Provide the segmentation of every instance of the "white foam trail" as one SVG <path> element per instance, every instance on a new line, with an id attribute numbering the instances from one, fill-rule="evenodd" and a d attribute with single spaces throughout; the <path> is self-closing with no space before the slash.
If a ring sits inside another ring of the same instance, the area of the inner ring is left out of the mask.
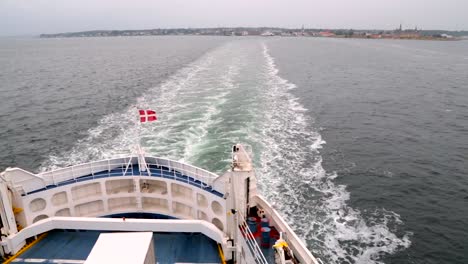
<path id="1" fill-rule="evenodd" d="M 131 106 L 122 112 L 113 113 L 102 118 L 97 127 L 90 129 L 87 137 L 81 140 L 67 153 L 62 153 L 58 156 L 51 156 L 41 167 L 41 171 L 96 160 L 114 157 L 121 155 L 128 155 L 131 149 L 137 144 L 139 131 L 139 124 L 136 108 L 156 109 L 158 113 L 158 120 L 156 125 L 150 124 L 143 124 L 141 128 L 141 144 L 150 155 L 161 155 L 175 159 L 188 160 L 196 154 L 197 148 L 204 139 L 210 126 L 217 122 L 214 117 L 219 113 L 219 108 L 223 105 L 230 90 L 236 88 L 231 79 L 238 73 L 239 65 L 239 58 L 229 55 L 229 45 L 218 48 L 178 71 L 160 86 L 150 89 L 142 96 L 138 98 L 136 105 Z"/>
<path id="2" fill-rule="evenodd" d="M 333 180 L 337 175 L 333 173 L 326 173 L 321 165 L 322 161 L 319 150 L 325 142 L 318 133 L 312 130 L 310 126 L 312 121 L 305 114 L 306 110 L 289 91 L 296 86 L 278 75 L 279 71 L 265 43 L 262 49 L 266 64 L 265 73 L 266 82 L 265 93 L 269 94 L 270 99 L 266 105 L 266 115 L 261 140 L 263 145 L 268 147 L 261 154 L 261 176 L 259 182 L 265 196 L 271 201 L 277 201 L 276 206 L 294 228 L 306 241 L 311 248 L 321 256 L 325 256 L 329 263 L 381 263 L 378 258 L 383 254 L 392 253 L 399 249 L 410 247 L 409 233 L 399 238 L 393 233 L 389 226 L 401 224 L 400 216 L 395 213 L 384 210 L 375 210 L 371 219 L 365 219 L 359 210 L 351 208 L 347 204 L 350 195 L 344 185 L 336 185 Z"/>
<path id="3" fill-rule="evenodd" d="M 259 53 L 257 43 L 246 42 L 223 46 L 207 54 L 170 77 L 161 86 L 150 89 L 138 99 L 136 105 L 122 111 L 103 117 L 97 127 L 89 130 L 89 135 L 74 146 L 71 151 L 52 157 L 42 166 L 43 170 L 106 158 L 114 157 L 120 153 L 128 154 L 128 150 L 135 144 L 138 137 L 138 120 L 135 107 L 157 109 L 159 121 L 154 125 L 142 126 L 142 144 L 147 152 L 152 155 L 185 160 L 196 165 L 204 162 L 198 159 L 219 145 L 226 146 L 239 141 L 253 144 L 258 155 L 254 157 L 258 166 L 259 185 L 267 199 L 275 202 L 278 209 L 319 257 L 325 256 L 330 263 L 378 263 L 380 254 L 390 253 L 410 245 L 408 235 L 397 237 L 389 227 L 401 223 L 397 214 L 383 210 L 374 211 L 371 216 L 364 218 L 360 211 L 346 205 L 349 195 L 344 185 L 336 185 L 333 180 L 337 175 L 325 172 L 321 165 L 322 161 L 319 150 L 325 142 L 319 133 L 312 130 L 313 121 L 308 118 L 307 111 L 289 91 L 297 86 L 278 75 L 279 71 L 269 53 L 267 46 L 263 44 L 263 52 Z M 215 167 L 220 169 L 230 161 L 218 161 L 225 156 L 215 151 L 217 163 Z M 239 116 L 240 123 L 232 128 L 229 121 Z M 212 138 L 208 135 L 217 129 L 224 129 Z M 227 104 L 238 107 L 234 110 L 225 108 Z"/>

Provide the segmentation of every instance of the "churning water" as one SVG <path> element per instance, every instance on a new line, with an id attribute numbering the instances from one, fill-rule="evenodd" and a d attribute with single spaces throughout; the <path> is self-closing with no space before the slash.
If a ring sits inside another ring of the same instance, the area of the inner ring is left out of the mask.
<path id="1" fill-rule="evenodd" d="M 149 37 L 142 38 L 52 39 L 5 39 L 0 41 L 0 89 L 3 103 L 0 107 L 1 136 L 0 141 L 1 168 L 14 165 L 37 171 L 129 153 L 141 133 L 141 143 L 147 153 L 184 161 L 221 174 L 229 167 L 230 146 L 238 142 L 250 144 L 253 148 L 259 186 L 263 195 L 276 207 L 316 255 L 330 263 L 462 263 L 467 261 L 468 209 L 466 167 L 468 128 L 468 74 L 468 42 L 433 42 L 342 40 L 299 38 L 264 38 Z M 139 125 L 136 108 L 156 109 L 159 122 Z"/>

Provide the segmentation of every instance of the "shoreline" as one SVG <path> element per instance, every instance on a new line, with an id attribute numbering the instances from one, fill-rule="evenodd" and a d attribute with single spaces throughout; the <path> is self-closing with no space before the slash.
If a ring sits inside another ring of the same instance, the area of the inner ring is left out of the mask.
<path id="1" fill-rule="evenodd" d="M 32 36 L 33 38 L 50 39 L 76 38 L 107 38 L 130 37 L 183 37 L 187 36 L 192 37 L 249 37 L 279 38 L 303 38 L 340 39 L 355 39 L 378 40 L 405 40 L 428 41 L 459 41 L 468 40 L 468 38 L 445 38 L 425 37 L 415 38 L 381 37 L 376 37 L 354 36 L 344 36 L 340 35 L 327 37 L 317 36 L 291 36 L 293 35 L 285 36 L 279 35 L 269 36 L 255 35 L 241 36 L 219 35 L 211 35 L 189 34 L 185 34 L 183 35 L 125 35 L 97 36 L 93 35 L 81 36 L 49 36 L 45 37 L 40 35 L 41 36 Z"/>
<path id="2" fill-rule="evenodd" d="M 98 30 L 49 34 L 40 34 L 39 38 L 56 38 L 79 37 L 116 37 L 121 36 L 125 37 L 130 36 L 237 36 L 241 37 L 250 36 L 258 36 L 271 37 L 275 36 L 288 37 L 314 37 L 337 38 L 382 39 L 401 39 L 424 40 L 460 40 L 468 37 L 468 31 L 425 30 L 412 29 L 380 30 L 375 29 L 371 30 L 335 29 L 307 29 L 303 28 L 299 29 L 275 28 L 264 27 L 258 28 L 248 28 L 241 27 L 237 28 L 186 28 L 164 29 L 123 30 Z"/>

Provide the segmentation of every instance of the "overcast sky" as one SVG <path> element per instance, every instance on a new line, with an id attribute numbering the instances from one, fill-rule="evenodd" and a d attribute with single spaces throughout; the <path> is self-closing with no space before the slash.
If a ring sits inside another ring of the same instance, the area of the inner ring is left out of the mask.
<path id="1" fill-rule="evenodd" d="M 168 1 L 152 0 L 0 0 L 0 35 L 36 35 L 42 33 L 50 33 L 69 32 L 102 29 L 137 29 L 191 27 L 267 26 L 299 28 L 303 25 L 307 28 L 359 28 L 392 29 L 402 23 L 404 28 L 442 29 L 459 30 L 468 30 L 468 0 L 274 0 L 172 0 Z"/>

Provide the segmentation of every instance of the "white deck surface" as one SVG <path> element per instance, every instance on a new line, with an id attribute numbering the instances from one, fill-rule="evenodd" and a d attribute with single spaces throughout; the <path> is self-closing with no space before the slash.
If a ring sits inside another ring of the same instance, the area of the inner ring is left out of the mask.
<path id="1" fill-rule="evenodd" d="M 84 264 L 101 264 L 105 263 L 120 264 L 141 264 L 145 263 L 145 260 L 150 249 L 153 233 L 151 232 L 134 232 L 130 233 L 104 233 L 100 235 L 90 254 Z M 153 253 L 153 264 L 154 262 L 154 251 Z"/>

